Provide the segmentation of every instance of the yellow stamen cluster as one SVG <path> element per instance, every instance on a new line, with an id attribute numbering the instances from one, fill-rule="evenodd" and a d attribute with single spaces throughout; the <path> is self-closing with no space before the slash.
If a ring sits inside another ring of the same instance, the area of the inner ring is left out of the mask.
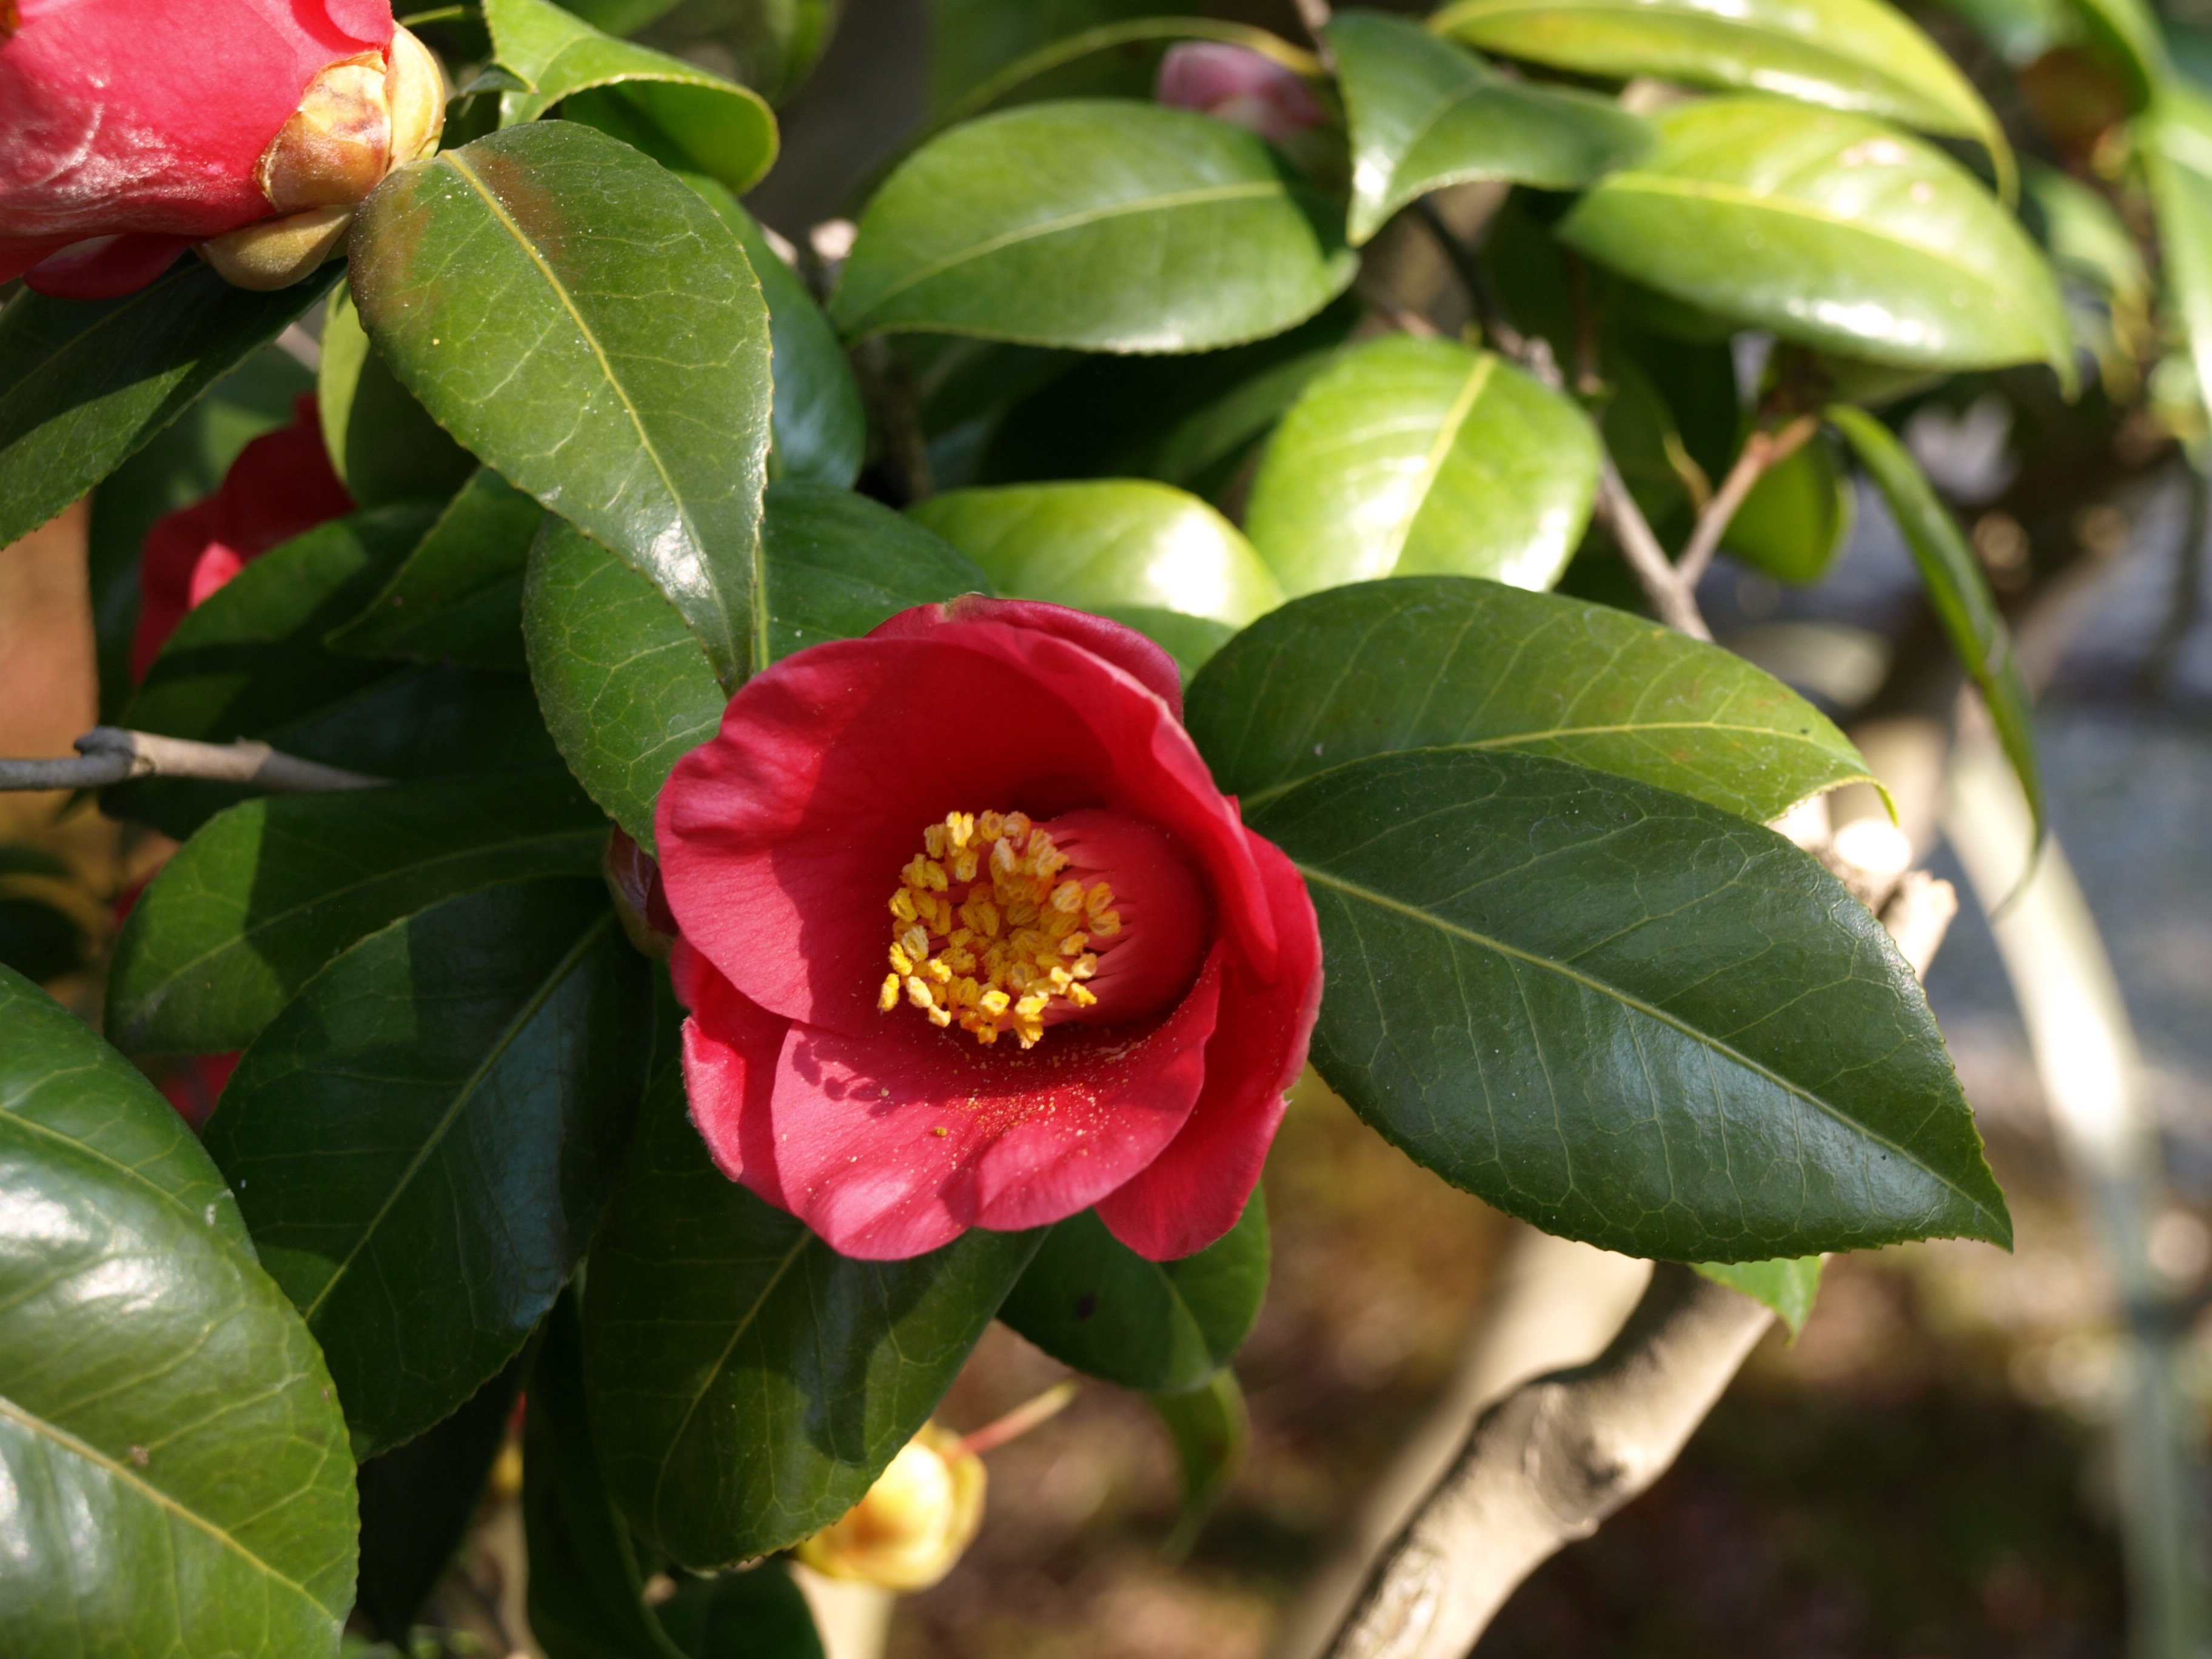
<path id="1" fill-rule="evenodd" d="M 957 1024 L 987 1045 L 1009 1032 L 1027 1049 L 1042 1036 L 1044 1015 L 1057 1001 L 1084 1009 L 1098 1001 L 1085 984 L 1098 967 L 1091 941 L 1116 935 L 1121 925 L 1109 884 L 1060 878 L 1069 859 L 1024 813 L 951 813 L 923 830 L 923 849 L 901 870 L 901 886 L 889 902 L 893 920 L 889 973 L 881 988 L 878 1007 L 889 1012 L 903 997 L 941 1028 Z"/>

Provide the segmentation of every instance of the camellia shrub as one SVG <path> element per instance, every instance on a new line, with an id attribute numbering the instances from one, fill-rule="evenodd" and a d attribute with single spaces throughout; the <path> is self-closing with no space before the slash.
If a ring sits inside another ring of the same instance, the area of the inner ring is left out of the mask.
<path id="1" fill-rule="evenodd" d="M 2011 1222 L 1913 968 L 1838 861 L 1767 826 L 1869 769 L 1820 707 L 1709 638 L 1696 580 L 1718 551 L 1784 585 L 1817 581 L 1850 536 L 1857 478 L 1887 503 L 1923 579 L 1932 622 L 2038 803 L 2022 678 L 1978 556 L 1897 434 L 1905 413 L 1978 388 L 2088 423 L 2195 419 L 2187 353 L 2209 281 L 2212 124 L 2134 0 L 1946 20 L 1973 74 L 1883 0 L 1547 5 L 1457 0 L 1427 18 L 1310 5 L 1266 27 L 1126 7 L 945 0 L 933 118 L 830 225 L 764 230 L 740 200 L 776 162 L 779 100 L 813 69 L 834 5 L 471 0 L 397 27 L 384 0 L 14 0 L 0 29 L 0 543 L 88 495 L 105 730 L 33 783 L 95 786 L 100 811 L 179 843 L 112 939 L 99 1031 L 0 968 L 0 1650 L 17 1656 L 332 1654 L 343 1632 L 404 1640 L 523 1410 L 531 1625 L 553 1656 L 654 1654 L 813 1650 L 778 1555 L 910 1589 L 941 1575 L 975 1528 L 982 1466 L 932 1413 L 994 1317 L 1079 1371 L 1154 1395 L 1189 1449 L 1234 1443 L 1234 1361 L 1269 1272 L 1261 1164 L 1306 1065 L 1407 1157 L 1537 1228 L 1700 1270 L 1802 1318 L 1825 1254 L 1942 1236 L 2008 1244 Z M 2138 245 L 2154 218 L 2176 304 L 2160 327 Z M 1444 273 L 1442 301 L 1392 286 L 1417 252 Z"/>

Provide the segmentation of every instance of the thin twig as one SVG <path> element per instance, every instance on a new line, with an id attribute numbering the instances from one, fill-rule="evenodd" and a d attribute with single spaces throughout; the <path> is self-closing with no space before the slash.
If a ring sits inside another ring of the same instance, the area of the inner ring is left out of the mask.
<path id="1" fill-rule="evenodd" d="M 275 792 L 313 793 L 379 787 L 388 781 L 280 753 L 266 744 L 242 739 L 228 744 L 214 744 L 99 726 L 76 740 L 79 758 L 0 759 L 0 792 L 99 788 L 136 778 L 159 776 L 252 784 Z"/>
<path id="2" fill-rule="evenodd" d="M 1331 19 L 1331 7 L 1328 0 L 1295 0 L 1296 8 L 1303 23 L 1316 43 L 1316 54 L 1325 70 L 1333 76 L 1336 71 L 1336 64 L 1324 32 Z"/>
<path id="3" fill-rule="evenodd" d="M 881 443 L 881 462 L 891 484 L 902 498 L 896 505 L 903 507 L 927 498 L 936 492 L 918 390 L 908 363 L 896 354 L 886 337 L 878 335 L 857 343 L 849 353 L 872 422 Z"/>
<path id="4" fill-rule="evenodd" d="M 1759 431 L 1751 435 L 1722 485 L 1698 514 L 1693 532 L 1675 567 L 1675 575 L 1683 586 L 1693 590 L 1711 561 L 1730 522 L 1764 474 L 1797 451 L 1817 431 L 1817 418 L 1802 415 L 1771 434 Z"/>

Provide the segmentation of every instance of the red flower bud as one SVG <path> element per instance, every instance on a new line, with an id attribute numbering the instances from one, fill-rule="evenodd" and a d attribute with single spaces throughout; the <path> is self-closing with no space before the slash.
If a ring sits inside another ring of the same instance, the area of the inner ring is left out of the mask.
<path id="1" fill-rule="evenodd" d="M 1297 74 L 1249 48 L 1218 42 L 1184 42 L 1170 48 L 1162 60 L 1156 87 L 1156 101 L 1166 106 L 1196 111 L 1247 128 L 1273 143 L 1282 143 L 1300 131 L 1326 125 L 1328 113 L 1310 88 Z"/>
<path id="2" fill-rule="evenodd" d="M 1166 655 L 1123 626 L 1053 605 L 973 598 L 901 613 L 866 636 L 799 652 L 747 683 L 730 702 L 718 736 L 680 761 L 659 799 L 656 832 L 667 903 L 682 930 L 671 964 L 686 1006 L 685 1073 L 693 1118 L 721 1169 L 852 1256 L 890 1260 L 928 1251 L 970 1227 L 1028 1229 L 1093 1207 L 1122 1242 L 1156 1261 L 1187 1255 L 1219 1237 L 1242 1214 L 1305 1054 L 1321 993 L 1318 926 L 1302 880 L 1281 851 L 1245 829 L 1180 724 L 1180 685 Z"/>
<path id="3" fill-rule="evenodd" d="M 216 494 L 159 519 L 148 532 L 140 572 L 141 611 L 131 660 L 133 680 L 142 680 L 157 653 L 185 615 L 263 553 L 323 523 L 351 512 L 355 505 L 331 466 L 320 431 L 317 404 L 312 393 L 301 395 L 292 424 L 253 440 L 239 454 Z"/>
<path id="4" fill-rule="evenodd" d="M 22 274 L 39 290 L 74 298 L 110 297 L 142 286 L 188 246 L 225 238 L 208 249 L 211 264 L 249 286 L 281 286 L 303 275 L 337 246 L 349 210 L 394 167 L 434 149 L 443 111 L 443 85 L 434 58 L 392 21 L 388 0 L 198 0 L 191 5 L 149 5 L 132 0 L 24 0 L 0 19 L 0 280 Z M 271 228 L 306 212 L 321 216 L 272 239 Z"/>

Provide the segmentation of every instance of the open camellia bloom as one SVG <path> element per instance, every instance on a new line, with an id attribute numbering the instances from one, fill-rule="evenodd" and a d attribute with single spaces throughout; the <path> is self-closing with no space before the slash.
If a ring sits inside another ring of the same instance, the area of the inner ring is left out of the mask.
<path id="1" fill-rule="evenodd" d="M 354 504 L 328 459 L 313 394 L 301 396 L 291 424 L 251 441 L 238 455 L 215 495 L 163 516 L 148 532 L 140 572 L 141 611 L 131 659 L 133 680 L 143 680 L 157 652 L 186 615 L 264 552 L 353 510 Z"/>
<path id="2" fill-rule="evenodd" d="M 1304 1057 L 1322 986 L 1318 927 L 1301 878 L 1281 851 L 1245 829 L 1181 726 L 1178 678 L 1167 655 L 1122 625 L 1053 605 L 971 598 L 901 613 L 866 637 L 803 650 L 750 680 L 730 702 L 717 737 L 680 761 L 660 798 L 656 830 L 666 901 L 682 932 L 671 964 L 688 1008 L 684 1061 L 693 1117 L 721 1169 L 852 1256 L 889 1260 L 938 1248 L 969 1226 L 1018 1231 L 1095 1207 L 1119 1239 L 1156 1261 L 1182 1257 L 1218 1239 L 1242 1214 Z"/>
<path id="3" fill-rule="evenodd" d="M 143 286 L 195 243 L 225 276 L 246 287 L 277 288 L 296 280 L 335 250 L 357 204 L 392 167 L 434 151 L 443 124 L 444 79 L 433 55 L 393 20 L 388 0 L 192 0 L 189 4 L 152 4 L 141 0 L 0 0 L 0 281 L 21 275 L 37 290 L 70 299 L 112 298 Z"/>

